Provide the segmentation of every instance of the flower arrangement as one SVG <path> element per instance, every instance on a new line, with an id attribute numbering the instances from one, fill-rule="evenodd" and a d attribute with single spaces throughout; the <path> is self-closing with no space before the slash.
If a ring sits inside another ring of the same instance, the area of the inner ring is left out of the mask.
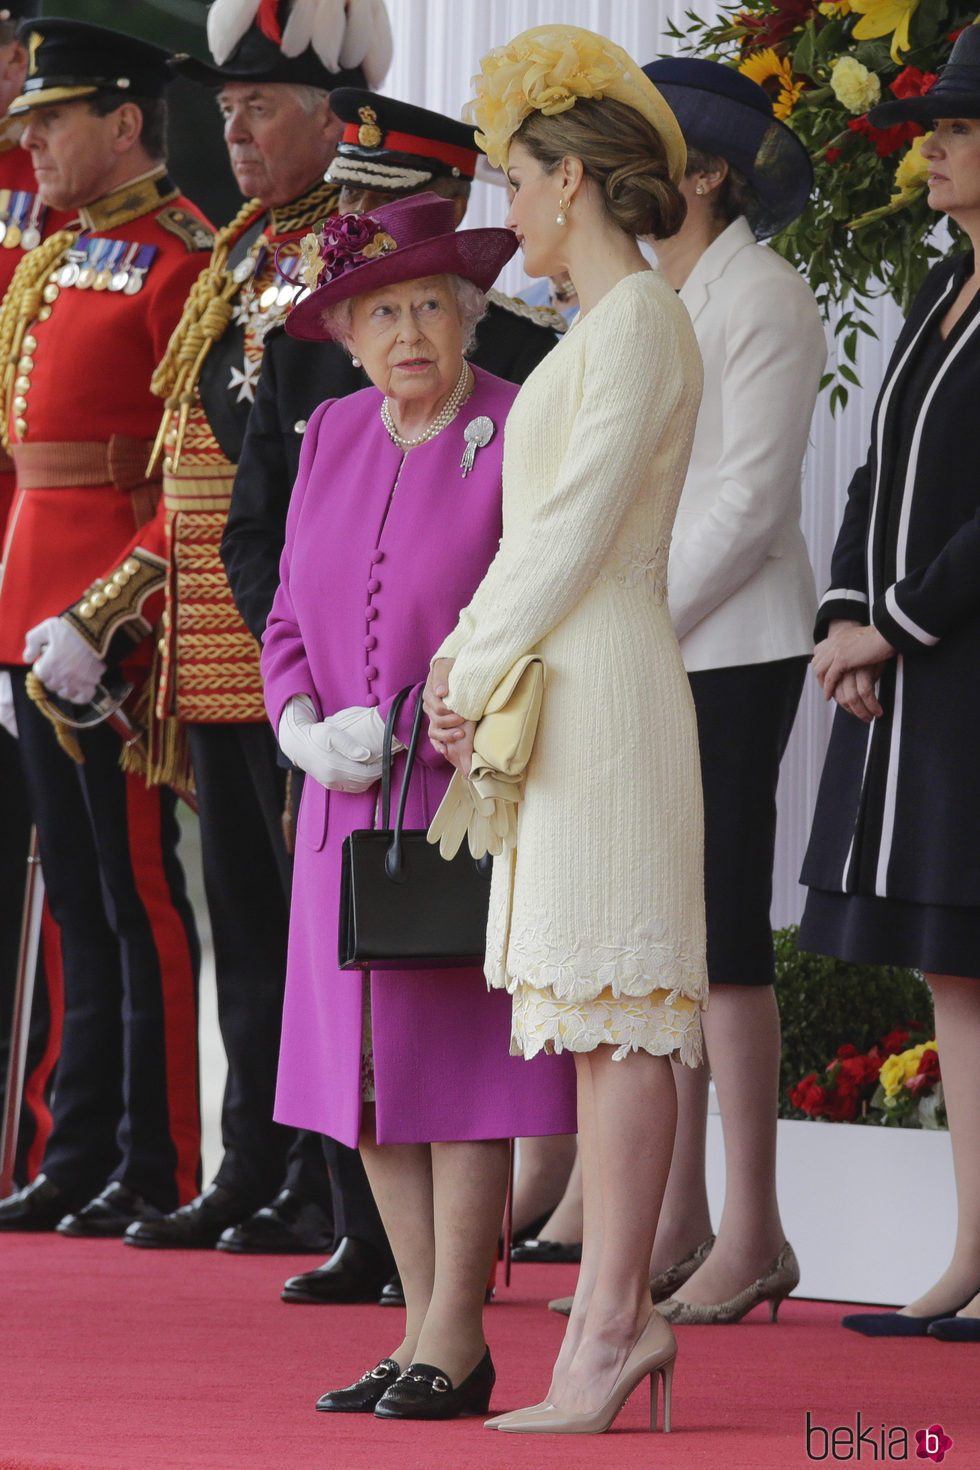
<path id="1" fill-rule="evenodd" d="M 956 36 L 977 17 L 977 5 L 945 0 L 751 0 L 722 6 L 720 16 L 709 21 L 688 10 L 684 30 L 670 23 L 668 33 L 688 51 L 733 65 L 770 92 L 776 115 L 798 134 L 814 164 L 815 188 L 806 211 L 773 241 L 774 248 L 808 277 L 826 319 L 833 323 L 840 349 L 836 373 L 827 372 L 822 387 L 833 383 L 830 405 L 833 412 L 847 402 L 847 384 L 859 384 L 854 369 L 858 333 L 874 335 L 867 318 L 867 299 L 888 290 L 906 311 L 934 260 L 942 253 L 930 237 L 938 219 L 926 202 L 926 165 L 921 156 L 922 128 L 911 122 L 882 130 L 870 124 L 866 113 L 880 101 L 925 93 L 946 61 Z"/>
<path id="2" fill-rule="evenodd" d="M 910 1021 L 907 1026 L 894 1029 L 863 1055 L 851 1044 L 842 1045 L 822 1073 L 811 1072 L 788 1091 L 791 1104 L 809 1117 L 824 1120 L 936 1129 L 947 1126 L 937 1047 L 920 1022 Z"/>
<path id="3" fill-rule="evenodd" d="M 387 254 L 397 248 L 397 242 L 384 231 L 378 221 L 367 215 L 344 214 L 331 217 L 324 223 L 319 232 L 305 235 L 300 244 L 302 263 L 301 271 L 306 284 L 311 291 L 330 282 L 353 265 Z"/>

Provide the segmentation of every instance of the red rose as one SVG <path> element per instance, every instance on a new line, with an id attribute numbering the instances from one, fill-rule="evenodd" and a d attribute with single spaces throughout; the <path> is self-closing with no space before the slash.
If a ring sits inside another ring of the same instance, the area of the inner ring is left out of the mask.
<path id="1" fill-rule="evenodd" d="M 909 1034 L 907 1030 L 901 1027 L 897 1027 L 880 1040 L 879 1044 L 885 1055 L 895 1055 L 907 1049 L 909 1044 Z"/>
<path id="2" fill-rule="evenodd" d="M 913 96 L 923 95 L 937 79 L 938 74 L 924 72 L 913 66 L 909 65 L 904 68 L 890 85 L 890 89 L 897 98 L 902 99 Z"/>
<path id="3" fill-rule="evenodd" d="M 838 148 L 831 149 L 827 149 L 825 153 L 825 159 L 827 163 L 832 164 L 837 161 L 841 154 L 842 150 Z"/>
<path id="4" fill-rule="evenodd" d="M 941 1081 L 941 1075 L 938 1055 L 935 1049 L 930 1047 L 923 1052 L 917 1071 L 914 1077 L 906 1079 L 905 1086 L 913 1096 L 917 1097 L 932 1090 L 937 1082 Z"/>
<path id="5" fill-rule="evenodd" d="M 867 114 L 849 121 L 847 125 L 850 130 L 866 137 L 874 144 L 878 157 L 888 157 L 924 131 L 918 124 L 913 122 L 903 122 L 886 129 L 880 129 L 869 124 Z"/>

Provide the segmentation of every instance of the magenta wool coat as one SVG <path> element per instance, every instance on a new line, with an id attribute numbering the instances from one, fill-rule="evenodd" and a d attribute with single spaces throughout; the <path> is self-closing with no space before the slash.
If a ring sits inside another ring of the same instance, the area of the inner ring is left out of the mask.
<path id="1" fill-rule="evenodd" d="M 501 530 L 502 426 L 518 388 L 474 367 L 476 389 L 453 423 L 432 440 L 402 456 L 380 423 L 381 392 L 373 388 L 322 405 L 310 419 L 289 512 L 279 587 L 265 632 L 262 662 L 268 711 L 275 729 L 292 696 L 307 693 L 324 717 L 350 705 L 371 705 L 384 717 L 398 690 L 425 681 L 430 656 L 453 627 L 496 553 Z M 370 986 L 378 1142 L 394 1143 L 567 1133 L 575 1130 L 574 1076 L 568 1056 L 525 1060 L 509 1055 L 511 1000 L 503 990 L 488 991 L 481 969 L 372 972 Z M 360 1124 L 364 977 L 336 965 L 342 840 L 353 830 L 376 825 L 377 787 L 361 795 L 331 792 L 307 777 L 298 820 L 286 985 L 275 1116 L 280 1122 L 321 1132 L 356 1147 Z M 407 806 L 406 826 L 427 827 L 448 783 L 452 770 L 422 738 Z M 461 475 L 465 426 L 478 415 L 488 415 L 497 430 L 465 478 Z M 400 713 L 398 734 L 406 740 L 413 698 Z M 403 757 L 395 762 L 394 789 L 399 790 Z"/>

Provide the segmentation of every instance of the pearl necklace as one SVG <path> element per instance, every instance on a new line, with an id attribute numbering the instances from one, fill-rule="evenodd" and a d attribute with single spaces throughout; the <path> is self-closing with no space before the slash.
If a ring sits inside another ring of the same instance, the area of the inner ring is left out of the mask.
<path id="1" fill-rule="evenodd" d="M 410 438 L 400 435 L 395 428 L 390 409 L 388 397 L 384 398 L 380 411 L 383 424 L 389 436 L 395 445 L 403 449 L 408 449 L 424 443 L 433 438 L 452 421 L 458 412 L 467 391 L 469 379 L 469 364 L 464 360 L 459 378 L 451 394 L 443 408 L 420 435 Z"/>

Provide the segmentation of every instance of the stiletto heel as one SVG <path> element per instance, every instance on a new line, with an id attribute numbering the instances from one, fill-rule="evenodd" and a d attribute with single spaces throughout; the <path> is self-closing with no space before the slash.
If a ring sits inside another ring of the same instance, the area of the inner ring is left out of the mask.
<path id="1" fill-rule="evenodd" d="M 651 1430 L 655 1432 L 657 1428 L 657 1379 L 661 1380 L 663 1387 L 663 1430 L 665 1434 L 671 1432 L 671 1400 L 674 1359 L 659 1369 L 655 1375 L 651 1375 Z"/>
<path id="2" fill-rule="evenodd" d="M 656 1428 L 658 1389 L 661 1377 L 664 1385 L 664 1432 L 670 1432 L 670 1402 L 673 1366 L 677 1351 L 676 1340 L 662 1317 L 654 1311 L 629 1354 L 605 1402 L 595 1410 L 583 1413 L 568 1413 L 547 1402 L 539 1409 L 519 1410 L 495 1420 L 494 1427 L 501 1433 L 602 1433 L 608 1430 L 637 1386 L 646 1378 L 650 1378 L 651 1406 L 651 1430 Z"/>

